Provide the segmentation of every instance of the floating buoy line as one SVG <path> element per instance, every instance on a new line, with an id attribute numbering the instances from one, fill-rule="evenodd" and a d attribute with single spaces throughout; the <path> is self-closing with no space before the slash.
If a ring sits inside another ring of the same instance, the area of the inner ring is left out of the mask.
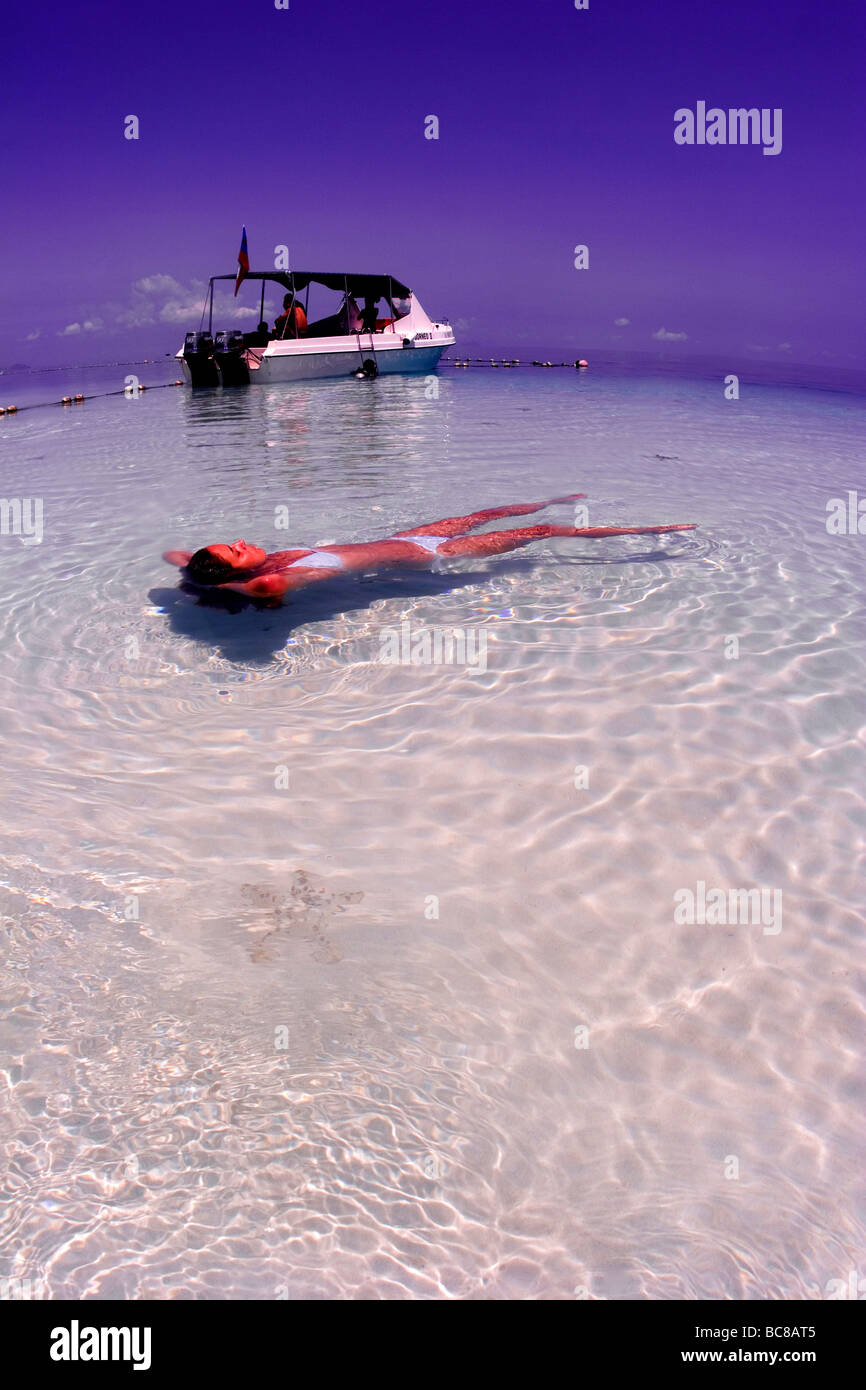
<path id="1" fill-rule="evenodd" d="M 580 359 L 568 362 L 559 362 L 532 360 L 530 364 L 519 359 L 501 359 L 476 357 L 474 358 L 464 358 L 442 359 L 442 365 L 448 365 L 458 368 L 467 368 L 471 366 L 483 366 L 506 369 L 529 365 L 534 367 L 551 368 L 562 367 L 570 369 L 583 369 L 588 367 L 588 360 Z"/>
<path id="2" fill-rule="evenodd" d="M 65 407 L 82 404 L 86 401 L 123 395 L 129 398 L 149 390 L 154 390 L 178 387 L 184 385 L 182 379 L 150 386 L 139 382 L 136 387 L 124 387 L 117 390 L 86 395 L 82 393 L 71 396 L 65 396 L 56 401 L 35 402 L 20 406 L 12 405 L 0 406 L 0 416 L 16 414 L 28 410 L 59 405 Z"/>
<path id="3" fill-rule="evenodd" d="M 64 396 L 57 401 L 37 402 L 25 405 L 0 405 L 0 416 L 13 415 L 22 411 L 58 405 L 65 407 L 82 404 L 86 401 L 122 395 L 129 397 L 151 390 L 179 387 L 184 384 L 181 378 L 152 386 L 139 382 L 136 387 L 124 387 L 117 390 L 86 395 L 82 393 L 71 396 Z M 500 369 L 511 369 L 528 365 L 533 367 L 552 368 L 584 369 L 588 367 L 587 359 L 579 359 L 569 362 L 558 362 L 534 360 L 529 363 L 516 359 L 477 358 L 442 358 L 442 364 L 461 369 L 479 366 Z M 367 362 L 353 375 L 369 378 L 378 374 L 374 363 Z"/>

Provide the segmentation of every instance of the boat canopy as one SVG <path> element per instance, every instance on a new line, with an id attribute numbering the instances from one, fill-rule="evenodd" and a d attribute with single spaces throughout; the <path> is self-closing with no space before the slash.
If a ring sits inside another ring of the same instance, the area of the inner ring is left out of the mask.
<path id="1" fill-rule="evenodd" d="M 392 298 L 407 298 L 411 293 L 410 288 L 391 276 L 383 275 L 340 273 L 323 273 L 282 271 L 254 272 L 250 271 L 243 278 L 250 280 L 271 281 L 280 284 L 293 293 L 304 289 L 311 283 L 318 283 L 329 289 L 347 293 L 353 297 Z M 236 273 L 211 277 L 211 284 L 218 280 L 235 280 Z"/>

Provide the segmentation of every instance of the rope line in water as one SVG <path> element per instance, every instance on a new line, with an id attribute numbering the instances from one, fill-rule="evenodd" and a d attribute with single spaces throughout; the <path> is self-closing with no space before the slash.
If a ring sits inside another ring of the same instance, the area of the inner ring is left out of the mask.
<path id="1" fill-rule="evenodd" d="M 170 382 L 162 383 L 150 386 L 144 383 L 140 383 L 134 388 L 123 387 L 117 390 L 87 395 L 79 393 L 72 397 L 68 396 L 52 401 L 34 402 L 19 406 L 14 405 L 0 406 L 0 416 L 19 414 L 27 410 L 59 405 L 64 406 L 70 406 L 83 403 L 88 400 L 106 398 L 122 395 L 129 397 L 146 391 L 177 387 L 183 385 L 182 379 L 178 379 Z"/>
<path id="2" fill-rule="evenodd" d="M 564 367 L 571 369 L 580 369 L 588 367 L 588 363 L 584 358 L 569 362 L 558 362 L 534 360 L 530 363 L 523 362 L 519 359 L 500 359 L 475 357 L 477 358 L 465 358 L 443 359 L 442 364 L 460 368 L 465 368 L 478 365 L 496 368 L 511 368 L 529 365 L 546 368 Z"/>
<path id="3" fill-rule="evenodd" d="M 58 400 L 30 403 L 19 407 L 15 405 L 0 406 L 0 416 L 13 415 L 28 410 L 58 405 L 67 406 L 83 403 L 88 400 L 107 398 L 122 395 L 127 396 L 148 391 L 183 386 L 183 380 L 176 380 L 151 386 L 140 382 L 135 388 L 124 387 L 117 390 L 87 395 L 79 393 L 74 396 L 64 396 Z M 534 360 L 529 364 L 518 359 L 479 358 L 442 359 L 442 364 L 456 368 L 467 368 L 471 366 L 487 366 L 495 368 L 512 368 L 529 365 L 545 368 L 565 367 L 571 369 L 582 369 L 588 367 L 588 362 L 582 358 L 571 362 L 558 362 Z M 121 366 L 142 365 L 141 363 L 111 364 Z"/>

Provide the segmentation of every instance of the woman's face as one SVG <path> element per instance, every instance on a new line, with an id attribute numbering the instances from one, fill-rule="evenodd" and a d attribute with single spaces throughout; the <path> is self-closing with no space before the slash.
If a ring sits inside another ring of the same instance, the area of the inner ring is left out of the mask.
<path id="1" fill-rule="evenodd" d="M 267 558 L 267 552 L 262 548 L 249 545 L 245 540 L 241 539 L 230 545 L 226 544 L 212 545 L 208 547 L 211 554 L 236 569 L 247 569 L 256 567 Z"/>

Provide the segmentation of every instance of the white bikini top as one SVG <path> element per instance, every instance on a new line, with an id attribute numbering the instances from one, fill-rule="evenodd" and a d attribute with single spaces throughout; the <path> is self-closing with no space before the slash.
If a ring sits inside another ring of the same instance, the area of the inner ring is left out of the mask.
<path id="1" fill-rule="evenodd" d="M 312 550 L 311 552 L 290 563 L 287 568 L 295 567 L 312 568 L 324 568 L 343 569 L 343 564 L 342 558 L 330 552 L 322 550 Z"/>

